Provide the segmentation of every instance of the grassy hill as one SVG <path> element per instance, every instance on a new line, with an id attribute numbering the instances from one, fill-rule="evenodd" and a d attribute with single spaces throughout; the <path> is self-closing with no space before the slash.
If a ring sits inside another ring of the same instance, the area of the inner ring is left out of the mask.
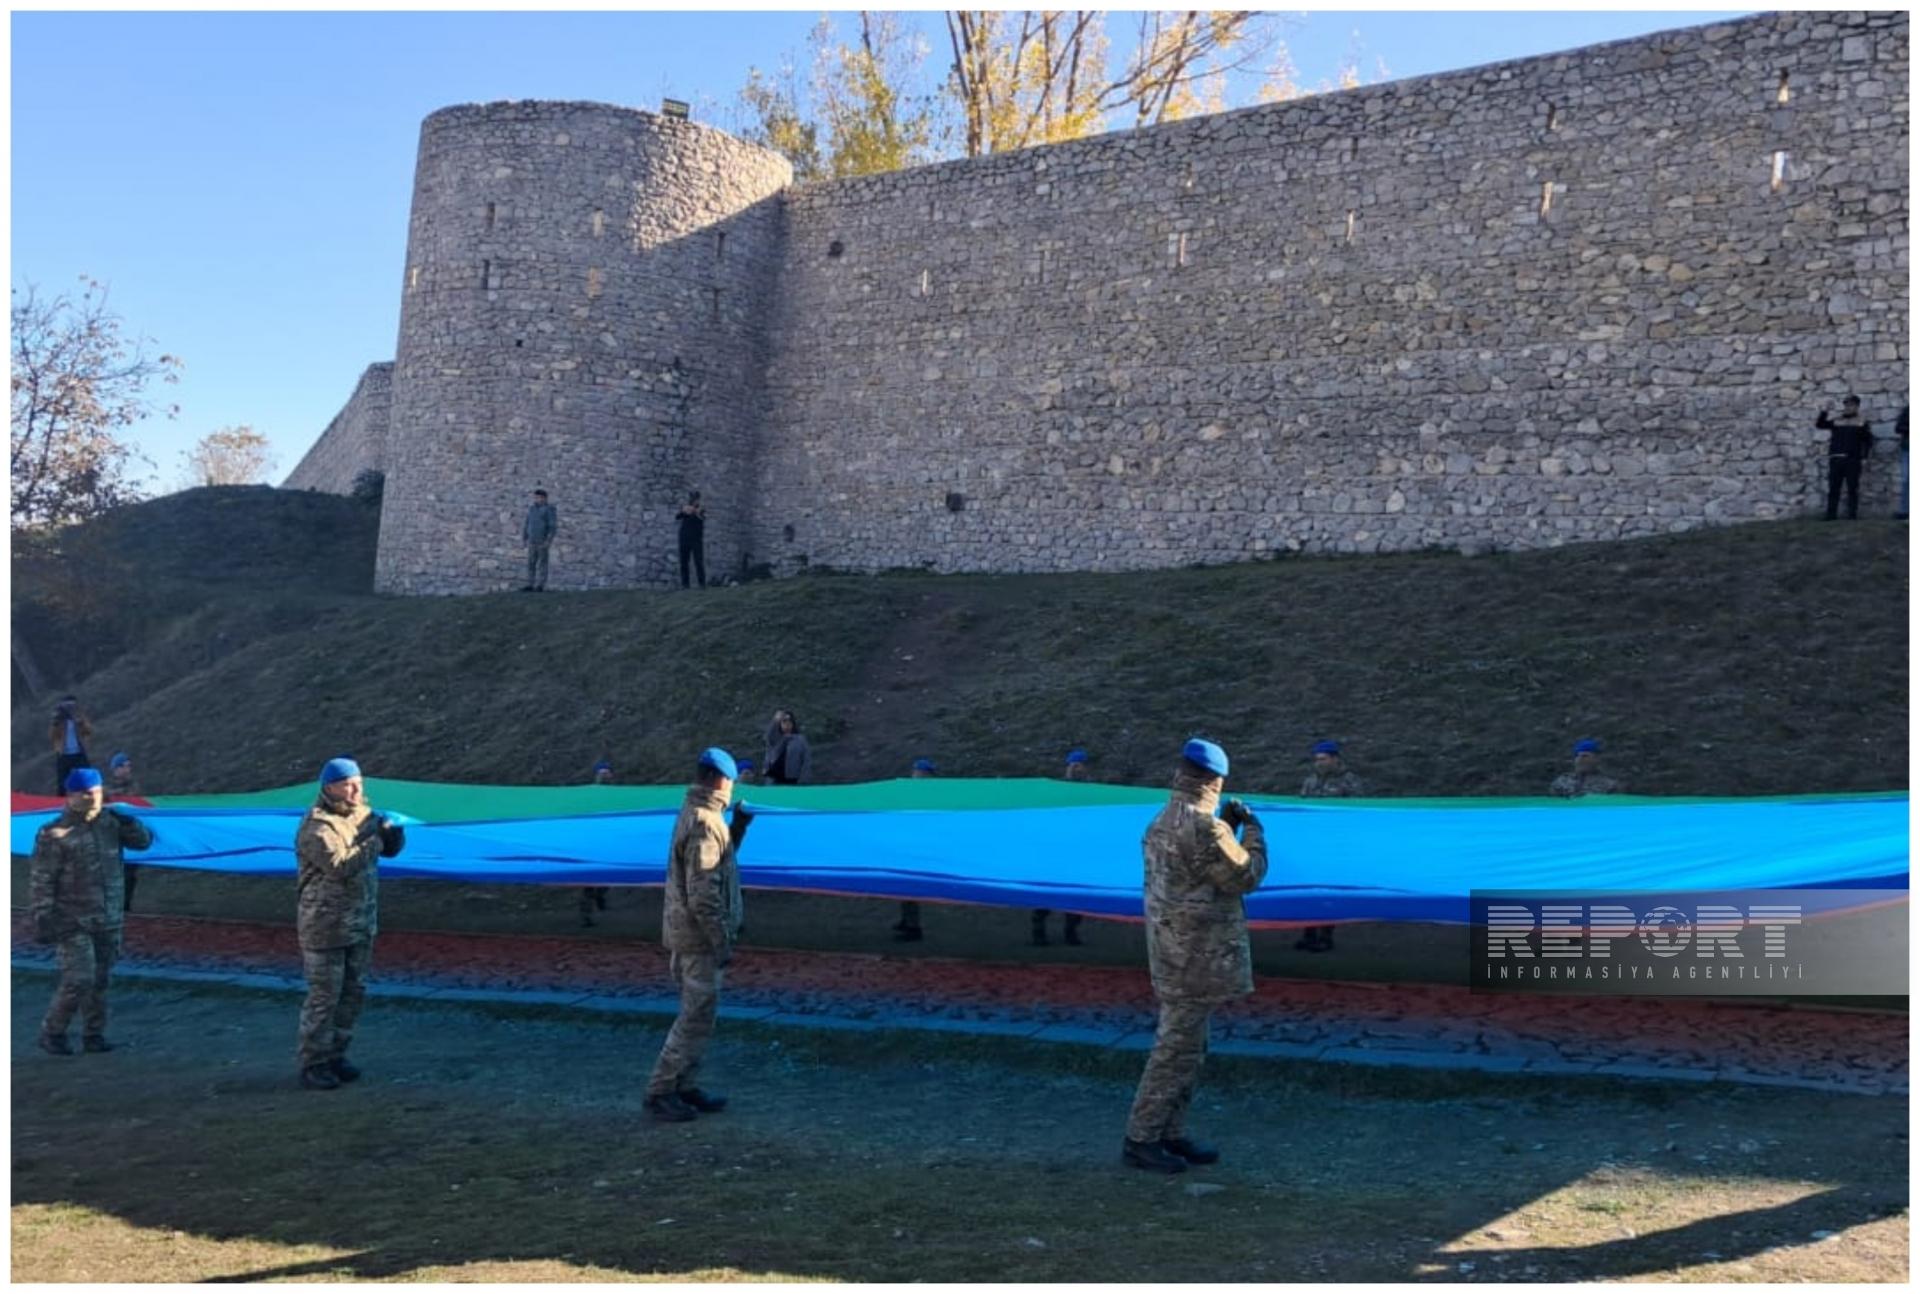
<path id="1" fill-rule="evenodd" d="M 799 711 L 824 781 L 899 776 L 923 753 L 950 775 L 1051 775 L 1071 744 L 1086 745 L 1101 780 L 1161 783 L 1181 738 L 1204 730 L 1229 748 L 1240 788 L 1296 790 L 1310 742 L 1334 735 L 1372 788 L 1385 795 L 1538 794 L 1564 766 L 1574 738 L 1603 736 L 1609 770 L 1647 794 L 1752 794 L 1907 785 L 1907 529 L 1893 522 L 1760 524 L 1658 539 L 1521 554 L 1311 558 L 1131 575 L 810 577 L 715 590 L 392 599 L 370 593 L 377 513 L 352 499 L 247 487 L 197 490 L 150 502 L 14 550 L 13 618 L 52 684 L 76 689 L 97 722 L 96 751 L 132 750 L 150 792 L 241 790 L 302 780 L 343 750 L 380 775 L 436 780 L 553 783 L 577 781 L 605 754 L 625 781 L 679 781 L 696 749 L 714 742 L 751 754 L 775 705 Z M 51 777 L 43 703 L 25 701 L 15 680 L 14 787 L 42 791 Z"/>

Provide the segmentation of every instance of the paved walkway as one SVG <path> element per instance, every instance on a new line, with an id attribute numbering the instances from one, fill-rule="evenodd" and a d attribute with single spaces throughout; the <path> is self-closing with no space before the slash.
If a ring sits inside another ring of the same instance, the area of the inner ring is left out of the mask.
<path id="1" fill-rule="evenodd" d="M 1852 1094 L 1908 1094 L 1908 1024 L 1906 1016 L 1682 999 L 1588 998 L 1474 994 L 1453 986 L 1367 984 L 1262 978 L 1254 996 L 1217 1012 L 1212 1051 L 1224 1054 L 1369 1065 L 1780 1086 Z M 1073 965 L 1018 965 L 748 948 L 729 971 L 722 1015 L 791 1026 L 962 1032 L 1143 1051 L 1152 1043 L 1153 1005 L 1144 968 Z M 527 936 L 395 931 L 378 938 L 373 993 L 414 999 L 527 1003 L 600 1011 L 671 1015 L 677 1007 L 658 945 Z M 273 990 L 303 991 L 293 931 L 287 926 L 134 915 L 118 975 L 214 982 Z M 14 966 L 50 968 L 50 954 L 32 944 L 22 915 L 14 913 Z"/>

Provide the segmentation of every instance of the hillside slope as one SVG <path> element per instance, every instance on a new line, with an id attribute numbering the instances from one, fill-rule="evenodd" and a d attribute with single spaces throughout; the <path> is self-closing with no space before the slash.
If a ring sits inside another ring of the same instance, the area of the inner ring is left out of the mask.
<path id="1" fill-rule="evenodd" d="M 13 615 L 53 683 L 75 687 L 97 720 L 96 751 L 133 750 L 150 792 L 241 790 L 307 779 L 326 757 L 346 750 L 384 776 L 497 783 L 582 781 L 595 757 L 611 756 L 622 781 L 678 781 L 693 750 L 713 742 L 756 755 L 762 725 L 777 703 L 799 710 L 825 781 L 898 776 L 923 753 L 953 776 L 1050 775 L 1070 745 L 1086 745 L 1101 780 L 1159 783 L 1181 738 L 1204 730 L 1231 750 L 1240 787 L 1297 790 L 1307 745 L 1325 735 L 1344 740 L 1352 763 L 1380 794 L 1540 794 L 1580 735 L 1604 737 L 1609 768 L 1640 793 L 1740 794 L 1905 787 L 1907 776 L 1907 530 L 1891 522 L 1788 522 L 1538 553 L 1287 559 L 1233 567 L 1123 575 L 814 577 L 716 590 L 390 599 L 369 593 L 376 514 L 351 499 L 257 488 L 195 491 L 152 502 L 15 553 Z M 50 778 L 43 704 L 15 704 L 14 786 L 38 791 Z"/>

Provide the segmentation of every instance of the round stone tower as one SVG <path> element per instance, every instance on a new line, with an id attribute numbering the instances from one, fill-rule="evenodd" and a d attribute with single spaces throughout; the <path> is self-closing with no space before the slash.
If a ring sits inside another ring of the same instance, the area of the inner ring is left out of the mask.
<path id="1" fill-rule="evenodd" d="M 708 127 L 608 105 L 567 102 L 506 102 L 444 109 L 423 121 L 414 190 L 394 377 L 376 588 L 395 593 L 473 593 L 515 588 L 525 581 L 521 525 L 533 488 L 545 488 L 560 514 L 550 588 L 637 587 L 677 580 L 675 512 L 691 488 L 704 493 L 709 578 L 736 570 L 750 529 L 750 481 L 765 342 L 763 329 L 780 255 L 783 221 L 778 194 L 792 179 L 786 159 Z"/>

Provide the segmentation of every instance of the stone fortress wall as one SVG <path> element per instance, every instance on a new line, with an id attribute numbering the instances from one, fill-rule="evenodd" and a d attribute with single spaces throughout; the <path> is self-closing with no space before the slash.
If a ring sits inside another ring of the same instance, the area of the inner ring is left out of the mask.
<path id="1" fill-rule="evenodd" d="M 1149 568 L 1284 552 L 1529 547 L 1803 513 L 1815 505 L 1825 446 L 1812 417 L 1853 389 L 1885 429 L 1905 399 L 1907 364 L 1907 19 L 1905 13 L 1778 14 L 980 159 L 792 189 L 779 159 L 704 127 L 591 104 L 508 104 L 437 112 L 423 128 L 396 375 L 378 586 L 394 592 L 472 592 L 516 583 L 518 517 L 533 483 L 547 484 L 563 514 L 555 586 L 645 586 L 667 578 L 679 491 L 707 491 L 711 567 L 1039 571 Z M 1863 510 L 1891 508 L 1892 457 L 1870 466 Z"/>
<path id="2" fill-rule="evenodd" d="M 385 471 L 385 447 L 390 418 L 393 363 L 373 363 L 364 370 L 350 398 L 319 439 L 283 481 L 283 488 L 317 490 L 333 493 L 349 493 L 356 476 L 363 470 Z"/>
<path id="3" fill-rule="evenodd" d="M 792 181 L 786 160 L 717 131 L 597 104 L 535 102 L 452 108 L 432 114 L 423 124 L 405 268 L 376 588 L 401 593 L 470 592 L 510 587 L 525 575 L 520 527 L 533 487 L 547 487 L 561 517 L 553 581 L 556 587 L 633 587 L 665 580 L 676 540 L 672 516 L 688 488 L 702 488 L 713 516 L 710 549 L 737 550 L 752 503 L 751 477 L 768 304 L 780 251 L 780 212 L 771 198 Z"/>

